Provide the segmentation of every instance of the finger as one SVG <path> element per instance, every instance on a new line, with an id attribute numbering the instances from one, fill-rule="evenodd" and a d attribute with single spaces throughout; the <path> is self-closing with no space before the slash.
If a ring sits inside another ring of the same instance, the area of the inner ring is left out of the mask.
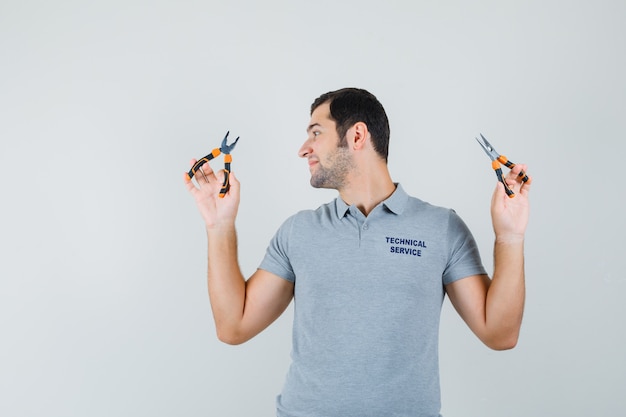
<path id="1" fill-rule="evenodd" d="M 217 179 L 217 175 L 216 174 L 208 163 L 206 163 L 201 166 L 201 170 L 204 175 L 204 181 L 208 183 L 212 181 Z"/>
<path id="2" fill-rule="evenodd" d="M 521 177 L 520 174 L 522 171 L 526 172 L 526 165 L 524 164 L 516 164 L 509 172 L 508 176 L 507 174 L 507 179 L 516 180 L 514 181 L 519 181 L 523 178 L 523 174 Z"/>
<path id="3" fill-rule="evenodd" d="M 204 177 L 205 182 L 209 182 L 211 180 L 215 178 L 213 171 L 207 160 L 205 159 L 200 160 L 202 163 L 197 166 L 199 161 L 195 159 L 191 159 L 190 162 L 191 170 L 195 174 L 191 176 L 195 176 L 197 181 L 200 177 Z M 199 176 L 194 175 L 199 173 L 198 171 L 200 171 Z"/>
<path id="4" fill-rule="evenodd" d="M 193 195 L 197 192 L 197 188 L 196 187 L 193 183 L 187 172 L 186 171 L 183 175 L 183 180 L 184 178 L 185 185 L 188 191 Z"/>
<path id="5" fill-rule="evenodd" d="M 526 193 L 530 190 L 532 179 L 530 175 L 528 175 L 528 168 L 526 164 L 517 164 L 511 172 L 516 175 L 515 180 L 519 183 L 519 187 L 520 191 L 525 191 Z M 519 176 L 520 172 L 524 173 L 527 179 L 526 181 L 523 181 L 524 175 Z"/>
<path id="6" fill-rule="evenodd" d="M 520 193 L 526 196 L 530 190 L 531 188 L 532 181 L 532 177 L 528 176 L 528 180 L 526 182 L 522 183 L 520 189 Z"/>
<path id="7" fill-rule="evenodd" d="M 239 194 L 240 190 L 240 183 L 239 181 L 234 174 L 232 171 L 229 175 L 230 191 L 228 192 L 232 192 L 238 194 Z"/>
<path id="8" fill-rule="evenodd" d="M 221 182 L 223 182 L 226 175 L 226 169 L 220 169 L 215 175 L 217 179 Z M 230 171 L 228 171 L 229 178 L 231 178 L 232 174 L 232 172 Z"/>
<path id="9" fill-rule="evenodd" d="M 522 171 L 527 172 L 527 165 L 525 164 L 517 164 L 516 167 L 520 166 L 519 167 L 519 171 L 515 171 L 519 174 Z"/>
<path id="10" fill-rule="evenodd" d="M 201 167 L 206 175 L 209 176 L 209 175 L 213 175 L 214 173 L 209 163 L 206 163 L 201 166 Z"/>
<path id="11" fill-rule="evenodd" d="M 497 210 L 501 210 L 502 207 L 508 203 L 509 198 L 502 183 L 498 181 L 493 192 L 491 202 L 491 211 Z"/>
<path id="12" fill-rule="evenodd" d="M 202 179 L 203 177 L 204 182 L 208 184 L 209 182 L 209 180 L 207 176 L 204 171 L 203 167 L 199 167 L 201 168 L 197 170 L 200 172 Z"/>
<path id="13" fill-rule="evenodd" d="M 237 187 L 241 186 L 240 185 L 240 183 L 236 176 L 233 172 L 230 172 L 230 182 L 236 184 Z"/>
<path id="14" fill-rule="evenodd" d="M 508 195 L 507 195 L 503 184 L 499 181 L 496 181 L 496 186 L 493 193 L 493 200 L 495 201 L 497 200 L 508 199 Z"/>

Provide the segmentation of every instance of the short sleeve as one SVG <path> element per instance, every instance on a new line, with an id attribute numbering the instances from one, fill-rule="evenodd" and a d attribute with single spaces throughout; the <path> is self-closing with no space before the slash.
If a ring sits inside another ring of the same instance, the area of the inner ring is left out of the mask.
<path id="1" fill-rule="evenodd" d="M 295 216 L 292 216 L 283 223 L 271 240 L 267 248 L 265 256 L 258 268 L 272 273 L 291 282 L 295 282 L 295 275 L 289 257 L 289 242 Z"/>
<path id="2" fill-rule="evenodd" d="M 477 245 L 469 229 L 463 221 L 454 210 L 450 210 L 447 235 L 448 249 L 448 260 L 443 275 L 443 283 L 446 285 L 460 279 L 474 275 L 487 274 L 482 263 Z"/>

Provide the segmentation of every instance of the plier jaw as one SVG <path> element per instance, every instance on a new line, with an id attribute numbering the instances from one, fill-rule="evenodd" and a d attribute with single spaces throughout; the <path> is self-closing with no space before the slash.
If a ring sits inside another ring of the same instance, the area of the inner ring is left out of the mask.
<path id="1" fill-rule="evenodd" d="M 482 134 L 480 134 L 481 139 L 475 138 L 492 161 L 492 166 L 499 180 L 504 186 L 506 194 L 512 199 L 516 195 L 510 188 L 504 179 L 500 163 L 511 169 L 516 165 L 514 163 L 507 159 L 507 157 L 499 154 Z M 522 182 L 526 182 L 530 179 L 522 169 L 518 175 L 521 179 Z"/>
<path id="2" fill-rule="evenodd" d="M 239 137 L 236 138 L 234 142 L 229 145 L 227 145 L 227 140 L 229 133 L 229 131 L 228 131 L 222 141 L 220 148 L 221 154 L 222 152 L 225 156 L 231 153 L 237 143 L 239 139 Z"/>
<path id="3" fill-rule="evenodd" d="M 482 139 L 475 138 L 476 140 L 481 146 L 485 152 L 490 158 L 493 161 L 497 161 L 499 156 L 500 156 L 495 150 L 493 147 L 482 134 L 480 134 L 481 138 Z"/>

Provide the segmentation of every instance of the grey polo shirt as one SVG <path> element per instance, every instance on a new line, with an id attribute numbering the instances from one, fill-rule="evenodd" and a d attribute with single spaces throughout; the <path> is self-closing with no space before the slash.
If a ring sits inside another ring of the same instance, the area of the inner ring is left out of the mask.
<path id="1" fill-rule="evenodd" d="M 461 278 L 485 273 L 474 239 L 465 224 L 453 210 L 437 207 L 410 196 L 398 184 L 396 191 L 365 217 L 355 206 L 349 206 L 339 198 L 316 209 L 299 212 L 285 221 L 272 240 L 260 268 L 295 283 L 292 361 L 282 393 L 277 398 L 277 416 L 361 416 L 439 416 L 440 398 L 438 359 L 438 330 L 445 285 Z"/>

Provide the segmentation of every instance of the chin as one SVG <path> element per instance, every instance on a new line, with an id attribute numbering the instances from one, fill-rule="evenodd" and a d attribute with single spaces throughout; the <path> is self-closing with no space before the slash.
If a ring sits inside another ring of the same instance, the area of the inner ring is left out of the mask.
<path id="1" fill-rule="evenodd" d="M 310 181 L 310 185 L 314 188 L 325 188 L 324 184 L 320 181 L 314 177 L 311 177 Z"/>
<path id="2" fill-rule="evenodd" d="M 332 189 L 337 190 L 338 188 L 335 184 L 331 184 L 329 183 L 316 181 L 313 179 L 311 179 L 310 184 L 313 188 L 320 189 Z"/>
<path id="3" fill-rule="evenodd" d="M 320 189 L 318 188 L 324 188 L 323 185 L 322 185 L 313 179 L 310 180 L 310 185 L 314 188 Z"/>

